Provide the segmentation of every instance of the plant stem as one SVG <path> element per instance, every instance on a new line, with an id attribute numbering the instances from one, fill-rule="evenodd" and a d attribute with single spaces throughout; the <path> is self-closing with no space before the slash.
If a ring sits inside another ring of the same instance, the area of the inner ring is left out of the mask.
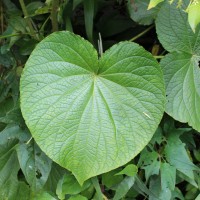
<path id="1" fill-rule="evenodd" d="M 58 9 L 59 5 L 59 0 L 53 0 L 52 3 L 51 17 L 52 27 L 52 32 L 58 31 L 58 27 L 57 14 Z"/>
<path id="2" fill-rule="evenodd" d="M 101 190 L 97 177 L 92 177 L 94 178 L 91 178 L 93 185 L 97 193 L 98 199 L 99 200 L 103 200 L 103 195 L 101 191 Z"/>
<path id="3" fill-rule="evenodd" d="M 38 40 L 39 39 L 35 33 L 35 31 L 32 24 L 31 19 L 27 16 L 29 16 L 25 5 L 24 0 L 19 0 L 21 6 L 24 16 L 24 18 L 28 26 L 30 31 L 30 35 L 35 39 Z"/>
<path id="4" fill-rule="evenodd" d="M 1 35 L 0 34 L 0 39 L 2 39 L 12 37 L 24 35 L 28 35 L 33 36 L 36 34 L 32 35 L 29 33 L 17 33 L 15 34 Z"/>
<path id="5" fill-rule="evenodd" d="M 153 25 L 149 27 L 142 32 L 130 39 L 129 41 L 134 41 L 145 34 L 149 31 L 155 26 Z"/>

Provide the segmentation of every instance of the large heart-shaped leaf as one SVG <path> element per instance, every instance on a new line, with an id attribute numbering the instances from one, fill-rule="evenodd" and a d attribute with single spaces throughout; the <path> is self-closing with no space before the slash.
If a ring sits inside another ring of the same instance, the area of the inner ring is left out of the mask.
<path id="1" fill-rule="evenodd" d="M 187 122 L 196 130 L 200 131 L 200 72 L 199 68 L 200 54 L 200 26 L 197 27 L 195 33 L 192 30 L 188 22 L 187 18 L 187 14 L 181 9 L 176 7 L 176 1 L 171 5 L 166 1 L 159 13 L 157 18 L 156 25 L 158 36 L 160 41 L 167 50 L 171 53 L 163 58 L 161 62 L 161 66 L 163 67 L 164 75 L 166 86 L 166 93 L 167 97 L 166 112 L 174 118 L 182 122 Z M 189 0 L 183 0 L 183 7 L 187 7 Z"/>
<path id="2" fill-rule="evenodd" d="M 150 140 L 158 125 L 163 114 L 164 106 L 164 86 L 162 72 L 155 59 L 139 45 L 129 42 L 123 42 L 115 45 L 110 49 L 98 60 L 97 52 L 90 43 L 80 37 L 68 32 L 58 32 L 51 35 L 38 44 L 26 64 L 21 80 L 20 88 L 21 92 L 21 109 L 26 122 L 33 136 L 38 144 L 47 155 L 62 166 L 72 171 L 75 176 L 81 185 L 87 179 L 96 175 L 109 171 L 126 163 L 139 153 Z"/>

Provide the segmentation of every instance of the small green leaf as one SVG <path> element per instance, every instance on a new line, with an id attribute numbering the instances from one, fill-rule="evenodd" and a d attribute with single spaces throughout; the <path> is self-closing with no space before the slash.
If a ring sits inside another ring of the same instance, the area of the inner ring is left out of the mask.
<path id="1" fill-rule="evenodd" d="M 115 195 L 113 199 L 114 200 L 119 200 L 123 198 L 121 197 L 124 197 L 133 185 L 135 181 L 135 177 L 125 177 L 123 181 L 117 186 Z"/>
<path id="2" fill-rule="evenodd" d="M 137 166 L 133 164 L 128 164 L 130 165 L 127 165 L 124 169 L 114 175 L 120 175 L 135 176 L 137 174 L 138 170 Z"/>
<path id="3" fill-rule="evenodd" d="M 161 163 L 161 169 L 160 167 L 161 177 L 161 186 L 162 190 L 165 190 L 167 188 L 171 190 L 172 192 L 175 188 L 176 180 L 176 168 L 173 166 L 172 166 L 167 163 Z"/>
<path id="4" fill-rule="evenodd" d="M 37 143 L 48 156 L 59 164 L 72 172 L 81 184 L 86 180 L 92 177 L 112 170 L 127 163 L 142 150 L 152 137 L 162 117 L 165 103 L 164 86 L 162 72 L 157 62 L 150 54 L 137 44 L 130 42 L 122 42 L 115 45 L 105 52 L 99 60 L 97 52 L 89 42 L 71 32 L 55 32 L 38 44 L 27 62 L 21 78 L 20 88 L 21 100 L 21 109 L 27 125 Z"/>
<path id="5" fill-rule="evenodd" d="M 87 198 L 81 195 L 75 195 L 77 196 L 72 196 L 67 200 L 89 200 Z"/>
<path id="6" fill-rule="evenodd" d="M 123 179 L 123 176 L 121 175 L 115 176 L 115 174 L 120 170 L 112 170 L 112 171 L 102 174 L 102 181 L 103 185 L 104 185 L 109 188 L 113 187 L 120 183 Z"/>
<path id="7" fill-rule="evenodd" d="M 160 3 L 164 1 L 165 0 L 150 0 L 147 10 L 151 9 L 155 7 Z"/>
<path id="8" fill-rule="evenodd" d="M 145 170 L 145 177 L 147 182 L 149 178 L 149 177 L 153 175 L 158 175 L 159 173 L 160 165 L 159 154 L 157 152 L 153 151 L 151 152 L 146 149 L 146 148 L 141 152 L 140 156 L 141 154 L 138 164 L 138 166 Z"/>
<path id="9" fill-rule="evenodd" d="M 90 186 L 91 183 L 90 180 L 86 181 L 83 185 L 82 187 L 77 181 L 73 175 L 69 174 L 65 174 L 59 181 L 57 186 L 56 193 L 61 200 L 63 200 L 64 199 L 66 194 L 74 195 L 77 194 L 86 189 Z"/>
<path id="10" fill-rule="evenodd" d="M 45 191 L 43 191 L 41 192 L 35 196 L 34 195 L 33 200 L 58 200 L 55 198 L 47 192 Z"/>
<path id="11" fill-rule="evenodd" d="M 188 21 L 193 31 L 194 33 L 197 26 L 200 22 L 200 1 L 198 0 L 194 0 L 189 6 L 187 9 L 188 15 Z"/>
<path id="12" fill-rule="evenodd" d="M 193 170 L 199 170 L 199 168 L 192 163 L 189 157 L 185 148 L 185 146 L 181 141 L 178 134 L 171 133 L 169 136 L 167 141 L 168 141 L 166 146 L 165 147 L 164 151 L 167 161 L 178 170 L 191 179 L 194 180 L 194 175 Z"/>

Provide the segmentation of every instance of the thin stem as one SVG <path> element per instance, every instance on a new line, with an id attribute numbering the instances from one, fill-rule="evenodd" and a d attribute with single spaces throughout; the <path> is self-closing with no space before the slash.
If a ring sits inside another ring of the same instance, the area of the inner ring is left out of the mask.
<path id="1" fill-rule="evenodd" d="M 98 200 L 103 200 L 103 195 L 101 191 L 101 190 L 97 177 L 93 177 L 92 179 L 91 177 L 91 180 L 96 191 L 97 192 Z"/>
<path id="2" fill-rule="evenodd" d="M 38 40 L 39 39 L 35 33 L 35 31 L 32 24 L 31 18 L 27 17 L 29 16 L 25 5 L 24 0 L 19 0 L 21 6 L 24 16 L 24 18 L 30 30 L 30 34 L 34 39 Z"/>
<path id="3" fill-rule="evenodd" d="M 152 29 L 154 26 L 155 25 L 153 25 L 149 27 L 142 32 L 130 39 L 129 41 L 134 41 L 142 36 Z"/>
<path id="4" fill-rule="evenodd" d="M 52 30 L 53 32 L 58 31 L 58 26 L 57 15 L 59 4 L 59 0 L 53 0 L 52 3 L 51 18 L 52 26 Z"/>
<path id="5" fill-rule="evenodd" d="M 0 39 L 8 38 L 11 37 L 25 35 L 29 35 L 33 36 L 36 34 L 31 35 L 30 33 L 19 33 L 17 34 L 18 33 L 14 34 L 2 35 L 0 35 Z"/>
<path id="6" fill-rule="evenodd" d="M 101 35 L 99 32 L 99 37 L 98 44 L 99 52 L 100 58 L 103 54 L 103 48 Z"/>

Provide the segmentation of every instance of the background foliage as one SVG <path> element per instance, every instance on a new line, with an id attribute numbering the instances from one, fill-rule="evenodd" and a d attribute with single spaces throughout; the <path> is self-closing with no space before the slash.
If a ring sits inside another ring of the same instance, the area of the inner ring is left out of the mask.
<path id="1" fill-rule="evenodd" d="M 1 39 L 0 60 L 0 182 L 0 199 L 17 200 L 34 199 L 38 200 L 49 199 L 68 199 L 72 200 L 101 199 L 148 199 L 152 200 L 163 199 L 184 199 L 188 200 L 199 199 L 200 179 L 199 169 L 200 155 L 200 137 L 198 132 L 200 123 L 199 110 L 200 106 L 199 55 L 200 40 L 199 25 L 190 26 L 187 20 L 189 16 L 182 10 L 186 10 L 189 1 L 174 1 L 170 8 L 166 1 L 160 3 L 155 7 L 147 11 L 149 0 L 131 0 L 127 2 L 122 0 L 96 0 L 70 0 L 52 0 L 42 1 L 4 0 L 0 2 Z M 55 163 L 42 152 L 35 142 L 26 126 L 21 114 L 19 102 L 19 81 L 24 65 L 36 44 L 49 34 L 58 30 L 68 30 L 87 38 L 98 49 L 102 50 L 98 44 L 100 32 L 104 51 L 119 41 L 128 40 L 137 42 L 154 55 L 159 61 L 162 57 L 161 65 L 163 69 L 166 83 L 167 97 L 170 103 L 167 103 L 166 112 L 157 130 L 149 144 L 144 148 L 142 152 L 126 165 L 94 178 L 90 179 L 80 186 L 72 174 Z M 177 105 L 170 106 L 171 100 L 177 98 L 174 103 L 182 102 L 179 111 Z M 173 76 L 181 73 L 177 78 Z M 191 96 L 193 100 L 188 101 Z M 181 95 L 176 96 L 180 91 Z M 192 102 L 196 102 L 195 106 Z"/>

